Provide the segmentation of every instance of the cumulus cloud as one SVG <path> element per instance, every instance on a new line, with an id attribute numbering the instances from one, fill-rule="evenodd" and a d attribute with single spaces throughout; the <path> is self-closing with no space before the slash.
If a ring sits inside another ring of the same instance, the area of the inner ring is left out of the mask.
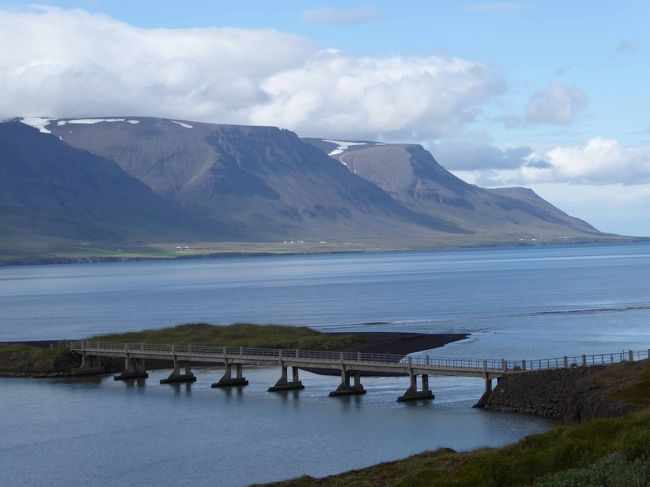
<path id="1" fill-rule="evenodd" d="M 407 136 L 413 139 L 433 138 L 439 136 L 445 126 L 464 120 L 470 108 L 505 89 L 504 81 L 486 66 L 460 59 L 436 57 L 416 58 L 392 57 L 387 58 L 355 57 L 336 51 L 324 51 L 308 59 L 302 66 L 281 72 L 266 79 L 262 85 L 265 92 L 269 94 L 269 101 L 256 106 L 252 111 L 250 120 L 255 123 L 299 127 L 305 133 L 316 136 L 320 133 L 344 135 L 353 134 L 358 137 L 375 137 L 379 135 Z"/>
<path id="2" fill-rule="evenodd" d="M 489 144 L 473 143 L 438 144 L 433 150 L 436 157 L 443 166 L 450 170 L 467 171 L 479 170 L 484 171 L 492 169 L 517 169 L 526 165 L 544 166 L 549 163 L 540 160 L 535 157 L 531 148 L 526 146 L 522 146 L 510 148 L 500 148 Z"/>
<path id="3" fill-rule="evenodd" d="M 373 9 L 367 8 L 346 9 L 320 8 L 305 11 L 302 17 L 304 21 L 308 22 L 325 24 L 330 25 L 351 25 L 371 22 L 377 19 L 377 14 Z"/>
<path id="4" fill-rule="evenodd" d="M 553 82 L 536 91 L 531 97 L 525 109 L 526 114 L 525 117 L 526 122 L 530 124 L 547 124 L 568 125 L 573 123 L 576 113 L 584 108 L 587 102 L 587 97 L 578 87 L 568 87 L 562 83 L 558 82 Z"/>
<path id="5" fill-rule="evenodd" d="M 503 116 L 496 119 L 504 123 L 507 128 L 517 128 L 525 126 L 544 124 L 565 126 L 573 123 L 577 114 L 587 106 L 587 96 L 580 88 L 567 86 L 560 82 L 553 82 L 535 91 L 531 96 L 525 108 L 524 116 Z"/>
<path id="6" fill-rule="evenodd" d="M 650 146 L 626 146 L 615 140 L 598 137 L 590 139 L 584 144 L 562 147 L 557 147 L 539 154 L 533 152 L 526 157 L 526 161 L 518 167 L 500 169 L 495 167 L 488 170 L 476 171 L 472 179 L 478 183 L 493 186 L 519 184 L 552 183 L 567 183 L 587 185 L 601 185 L 616 184 L 631 185 L 650 184 Z"/>
<path id="7" fill-rule="evenodd" d="M 420 139 L 433 138 L 450 125 L 467 122 L 467 114 L 475 113 L 476 107 L 506 88 L 501 77 L 485 65 L 452 57 L 360 57 L 337 51 L 319 49 L 304 38 L 269 29 L 202 28 L 196 29 L 147 29 L 134 27 L 106 16 L 73 10 L 39 7 L 28 11 L 0 11 L 0 45 L 13 47 L 0 50 L 0 118 L 19 116 L 80 117 L 126 115 L 159 116 L 211 122 L 278 125 L 295 130 L 302 134 L 353 138 L 364 136 L 418 135 Z"/>

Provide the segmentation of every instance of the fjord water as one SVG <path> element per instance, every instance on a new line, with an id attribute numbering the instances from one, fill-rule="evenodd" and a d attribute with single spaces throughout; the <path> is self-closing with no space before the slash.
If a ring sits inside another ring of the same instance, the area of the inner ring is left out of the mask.
<path id="1" fill-rule="evenodd" d="M 144 262 L 0 268 L 0 340 L 28 340 L 81 337 L 105 332 L 147 328 L 192 321 L 220 323 L 243 321 L 308 324 L 325 330 L 455 332 L 470 332 L 472 338 L 429 352 L 440 356 L 528 358 L 647 349 L 650 345 L 650 244 L 634 244 L 468 250 L 464 251 L 243 258 L 165 262 Z M 431 378 L 436 401 L 421 406 L 394 403 L 407 386 L 404 378 L 364 378 L 367 396 L 335 400 L 326 396 L 338 379 L 303 373 L 306 389 L 292 394 L 269 394 L 265 389 L 277 380 L 277 369 L 252 367 L 245 372 L 251 384 L 240 390 L 225 391 L 208 388 L 220 373 L 216 370 L 199 370 L 197 384 L 177 387 L 158 384 L 167 371 L 153 371 L 144 383 L 118 383 L 109 378 L 77 380 L 0 379 L 0 485 L 143 485 L 243 485 L 309 474 L 324 475 L 442 447 L 463 449 L 504 444 L 548 427 L 543 421 L 470 409 L 483 390 L 478 379 Z"/>

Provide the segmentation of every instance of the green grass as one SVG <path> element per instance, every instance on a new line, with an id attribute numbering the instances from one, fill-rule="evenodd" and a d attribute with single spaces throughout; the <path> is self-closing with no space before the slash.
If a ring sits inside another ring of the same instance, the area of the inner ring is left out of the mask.
<path id="1" fill-rule="evenodd" d="M 271 325 L 237 324 L 226 326 L 218 326 L 206 324 L 188 324 L 167 328 L 91 337 L 87 340 L 98 341 L 182 345 L 188 344 L 236 347 L 241 346 L 247 347 L 324 350 L 334 350 L 349 346 L 360 340 L 355 335 L 331 335 L 303 327 Z M 0 374 L 11 375 L 38 376 L 52 374 L 66 374 L 79 361 L 67 349 L 64 345 L 51 349 L 27 345 L 0 345 Z"/>
<path id="2" fill-rule="evenodd" d="M 51 349 L 26 345 L 0 344 L 0 374 L 35 376 L 69 372 L 70 368 L 75 361 L 66 347 L 62 346 L 55 347 Z"/>
<path id="3" fill-rule="evenodd" d="M 353 335 L 331 335 L 313 330 L 307 327 L 246 324 L 241 323 L 227 326 L 218 326 L 206 324 L 188 324 L 167 328 L 115 334 L 93 337 L 91 340 L 119 342 L 180 345 L 185 344 L 237 347 L 238 346 L 268 348 L 294 348 L 318 350 L 332 350 L 348 346 L 358 341 L 357 337 Z"/>
<path id="4" fill-rule="evenodd" d="M 549 432 L 525 438 L 518 443 L 498 449 L 486 449 L 465 453 L 455 453 L 445 450 L 420 454 L 400 461 L 388 463 L 323 479 L 302 478 L 273 485 L 304 487 L 319 486 L 324 487 L 360 487 L 383 486 L 416 487 L 488 487 L 546 485 L 624 485 L 615 483 L 605 484 L 557 484 L 557 474 L 574 469 L 592 469 L 612 454 L 620 455 L 621 463 L 647 462 L 647 456 L 650 451 L 650 410 L 619 418 L 594 420 L 586 423 L 554 428 Z M 578 473 L 572 472 L 578 478 Z"/>
<path id="5" fill-rule="evenodd" d="M 556 427 L 545 433 L 525 438 L 518 443 L 497 449 L 486 449 L 462 453 L 445 450 L 425 453 L 394 462 L 387 463 L 322 479 L 302 478 L 276 484 L 288 487 L 343 487 L 398 486 L 402 487 L 525 486 L 555 487 L 628 486 L 650 486 L 650 408 L 618 418 L 598 419 L 583 423 Z M 637 405 L 650 405 L 650 360 L 633 364 L 622 364 L 607 366 L 600 371 L 598 383 L 594 385 L 605 399 Z M 618 380 L 626 385 L 612 395 L 609 391 L 610 385 Z"/>

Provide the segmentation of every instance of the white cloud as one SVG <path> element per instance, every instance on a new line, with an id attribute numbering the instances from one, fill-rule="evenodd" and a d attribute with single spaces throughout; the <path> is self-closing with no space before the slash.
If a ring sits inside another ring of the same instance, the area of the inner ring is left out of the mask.
<path id="1" fill-rule="evenodd" d="M 468 168 L 461 169 L 476 169 L 471 179 L 479 184 L 491 186 L 544 183 L 567 183 L 587 185 L 601 185 L 622 184 L 628 186 L 650 184 L 650 146 L 626 146 L 615 140 L 598 137 L 587 140 L 586 144 L 554 148 L 539 154 L 531 153 L 520 167 L 504 168 L 500 169 L 496 166 L 488 166 L 484 169 Z"/>
<path id="2" fill-rule="evenodd" d="M 583 91 L 576 87 L 568 87 L 562 83 L 558 82 L 553 82 L 536 91 L 531 97 L 525 109 L 525 121 L 529 124 L 547 124 L 568 125 L 573 123 L 576 113 L 584 108 L 587 102 L 587 98 Z"/>
<path id="3" fill-rule="evenodd" d="M 270 76 L 263 84 L 264 91 L 269 94 L 269 101 L 255 107 L 251 115 L 251 122 L 296 127 L 306 134 L 315 135 L 321 133 L 347 137 L 408 136 L 412 139 L 433 138 L 439 135 L 446 126 L 465 121 L 466 110 L 500 92 L 506 87 L 501 78 L 484 65 L 459 59 L 437 57 L 415 58 L 393 57 L 387 58 L 355 57 L 336 51 L 324 51 L 310 58 L 302 66 Z"/>
<path id="4" fill-rule="evenodd" d="M 329 8 L 321 8 L 304 11 L 302 19 L 307 22 L 318 23 L 330 25 L 351 25 L 371 22 L 377 19 L 377 13 L 373 10 L 369 8 L 341 9 Z"/>
<path id="5" fill-rule="evenodd" d="M 577 114 L 587 106 L 587 97 L 581 89 L 567 86 L 560 82 L 553 82 L 535 91 L 531 96 L 525 108 L 524 116 L 514 115 L 497 116 L 495 120 L 503 122 L 507 128 L 517 128 L 525 126 L 542 124 L 567 126 L 573 123 Z"/>
<path id="6" fill-rule="evenodd" d="M 106 16 L 75 10 L 40 7 L 27 11 L 0 11 L 0 45 L 13 47 L 0 50 L 0 118 L 31 116 L 86 118 L 101 116 L 160 116 L 178 119 L 230 123 L 279 125 L 306 135 L 341 138 L 416 134 L 422 139 L 434 137 L 450 125 L 469 123 L 466 115 L 490 97 L 503 91 L 506 85 L 497 73 L 482 64 L 450 57 L 358 57 L 338 51 L 318 49 L 307 39 L 269 29 L 204 28 L 196 29 L 147 29 L 134 27 Z"/>

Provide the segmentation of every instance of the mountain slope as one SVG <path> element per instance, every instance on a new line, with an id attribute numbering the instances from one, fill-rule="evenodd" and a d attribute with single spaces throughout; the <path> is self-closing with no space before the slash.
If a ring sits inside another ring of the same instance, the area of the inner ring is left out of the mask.
<path id="1" fill-rule="evenodd" d="M 463 235 L 471 231 L 442 217 L 405 207 L 372 183 L 353 174 L 321 151 L 303 142 L 292 132 L 271 127 L 233 126 L 139 117 L 126 119 L 62 120 L 51 121 L 46 128 L 68 143 L 115 161 L 127 172 L 140 180 L 160 195 L 208 218 L 224 221 L 244 230 L 246 240 L 311 239 L 333 241 L 357 240 L 394 241 L 433 239 L 444 234 Z"/>
<path id="2" fill-rule="evenodd" d="M 70 146 L 53 135 L 44 133 L 17 121 L 0 123 L 0 230 L 5 241 L 14 238 L 22 241 L 37 238 L 55 238 L 100 241 L 139 241 L 180 239 L 186 236 L 197 237 L 207 235 L 198 221 L 155 194 L 144 184 L 124 172 L 116 163 Z"/>
<path id="3" fill-rule="evenodd" d="M 414 211 L 426 213 L 472 230 L 480 238 L 497 241 L 522 241 L 548 238 L 559 239 L 604 236 L 584 221 L 571 217 L 538 196 L 531 189 L 519 188 L 487 189 L 466 183 L 440 166 L 430 153 L 420 146 L 411 144 L 386 144 L 356 141 L 330 141 L 322 139 L 304 139 L 337 160 L 352 172 L 372 182 L 390 194 L 393 198 Z"/>

